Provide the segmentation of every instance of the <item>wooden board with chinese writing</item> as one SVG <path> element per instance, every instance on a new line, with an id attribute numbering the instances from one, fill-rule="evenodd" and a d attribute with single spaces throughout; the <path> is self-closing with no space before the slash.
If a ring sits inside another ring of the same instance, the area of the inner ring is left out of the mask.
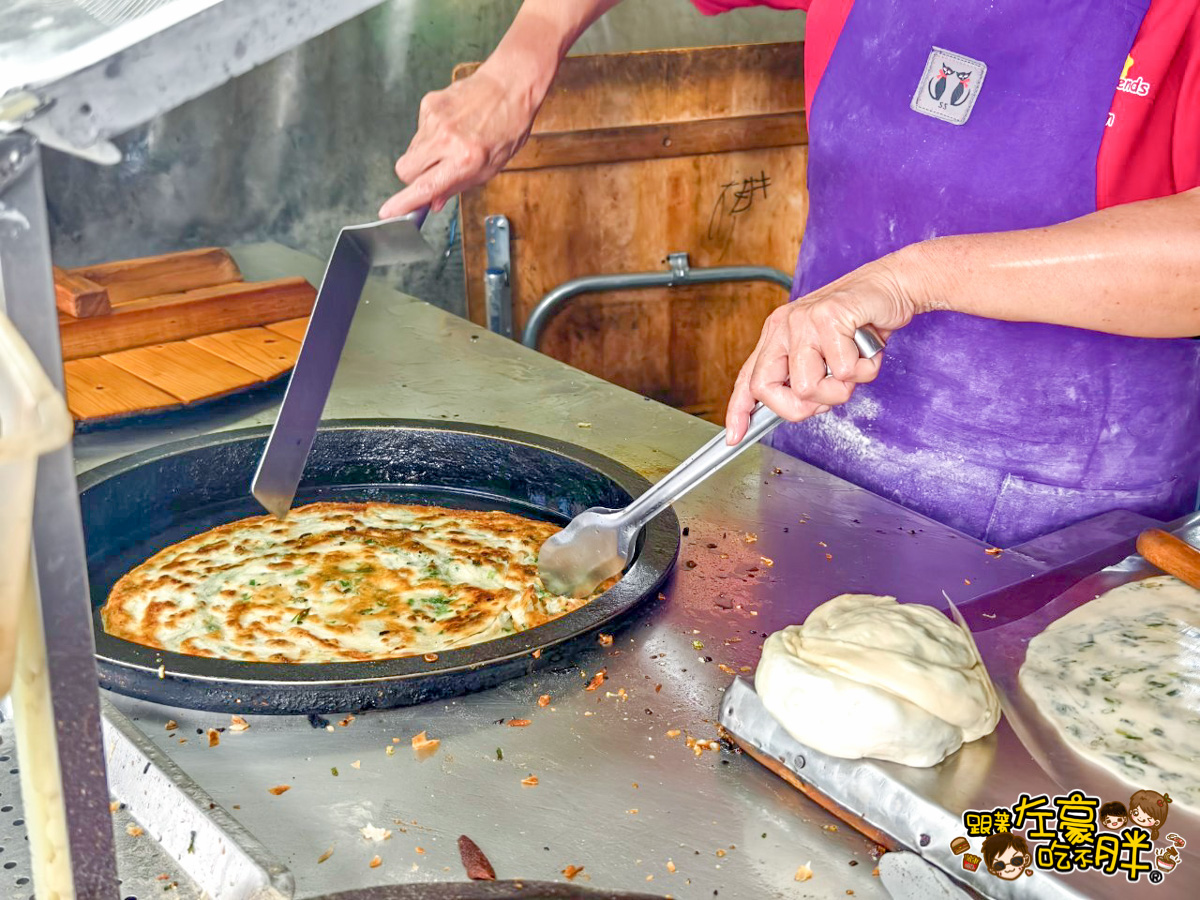
<path id="1" fill-rule="evenodd" d="M 484 323 L 485 216 L 503 214 L 511 221 L 513 320 L 518 336 L 534 306 L 552 288 L 579 276 L 665 270 L 667 253 L 688 252 L 691 266 L 766 265 L 792 272 L 808 208 L 804 180 L 808 139 L 803 120 L 802 44 L 782 43 L 568 58 L 562 66 L 526 145 L 499 176 L 463 196 L 461 209 L 469 316 Z M 718 421 L 737 372 L 756 342 L 764 317 L 787 298 L 780 287 L 765 283 L 740 283 L 581 295 L 548 325 L 540 346 L 543 352 L 638 392 Z M 455 79 L 468 76 L 474 65 L 458 67 Z"/>

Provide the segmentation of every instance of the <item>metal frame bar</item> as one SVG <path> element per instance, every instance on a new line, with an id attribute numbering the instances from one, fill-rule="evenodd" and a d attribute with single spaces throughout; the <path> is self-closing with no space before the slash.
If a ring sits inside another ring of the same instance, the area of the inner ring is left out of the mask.
<path id="1" fill-rule="evenodd" d="M 547 293 L 532 310 L 522 335 L 522 345 L 537 350 L 542 336 L 552 317 L 562 310 L 573 298 L 583 294 L 607 291 L 659 287 L 673 287 L 728 282 L 763 281 L 775 284 L 790 292 L 793 280 L 791 275 L 773 267 L 748 265 L 700 268 L 690 268 L 687 252 L 677 252 L 667 255 L 668 268 L 664 271 L 586 276 L 567 281 Z"/>
<path id="2" fill-rule="evenodd" d="M 107 163 L 115 163 L 120 155 L 106 141 L 183 104 L 383 2 L 379 0 L 340 0 L 334 3 L 311 0 L 224 0 L 130 44 L 112 39 L 116 52 L 50 82 L 17 89 L 0 106 L 0 116 L 37 135 L 45 145 Z"/>
<path id="3" fill-rule="evenodd" d="M 43 457 L 38 465 L 33 523 L 33 547 L 37 587 L 41 603 L 51 700 L 66 813 L 68 839 L 76 897 L 94 900 L 117 896 L 117 870 L 103 749 L 99 696 L 84 542 L 72 452 L 70 445 Z M 65 388 L 51 265 L 51 252 L 38 142 L 28 135 L 21 133 L 0 137 L 0 305 L 31 348 L 57 390 Z"/>

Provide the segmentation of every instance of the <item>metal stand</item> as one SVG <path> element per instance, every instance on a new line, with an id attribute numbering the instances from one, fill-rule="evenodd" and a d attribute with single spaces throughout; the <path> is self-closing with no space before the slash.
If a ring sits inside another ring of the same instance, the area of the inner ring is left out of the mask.
<path id="1" fill-rule="evenodd" d="M 38 468 L 33 527 L 35 567 L 43 618 L 51 696 L 59 760 L 76 897 L 100 900 L 117 896 L 116 861 L 106 779 L 85 550 L 71 448 L 66 448 L 43 457 Z M 21 133 L 0 137 L 0 305 L 33 350 L 56 389 L 63 390 L 63 374 L 39 148 L 33 137 Z"/>

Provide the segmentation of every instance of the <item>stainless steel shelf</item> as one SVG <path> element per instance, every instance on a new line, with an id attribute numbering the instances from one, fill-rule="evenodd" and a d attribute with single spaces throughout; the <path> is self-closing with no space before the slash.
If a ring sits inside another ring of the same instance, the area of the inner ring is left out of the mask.
<path id="1" fill-rule="evenodd" d="M 886 898 L 885 879 L 873 877 L 875 846 L 746 757 L 723 750 L 689 750 L 685 738 L 714 739 L 720 702 L 735 673 L 756 663 L 763 635 L 798 620 L 831 595 L 849 590 L 895 593 L 903 599 L 932 602 L 944 587 L 956 601 L 1025 580 L 1040 567 L 1017 554 L 988 555 L 978 542 L 779 453 L 757 447 L 683 499 L 676 510 L 687 529 L 678 570 L 659 601 L 616 635 L 611 646 L 586 651 L 572 667 L 523 678 L 479 694 L 399 710 L 365 713 L 343 726 L 330 715 L 331 732 L 298 717 L 252 716 L 248 733 L 222 735 L 218 746 L 209 748 L 203 730 L 229 725 L 228 717 L 111 698 L 156 746 L 293 873 L 297 898 L 383 883 L 435 883 L 463 878 L 454 841 L 467 833 L 489 854 L 499 876 L 560 880 L 567 865 L 585 866 L 576 884 L 693 898 L 815 898 Z M 325 413 L 329 419 L 380 416 L 440 418 L 534 431 L 602 452 L 655 480 L 715 433 L 713 426 L 580 372 L 416 300 L 369 281 Z M 253 398 L 142 425 L 80 435 L 74 448 L 80 470 L 171 439 L 272 421 L 272 400 Z M 322 262 L 272 244 L 233 251 L 247 278 L 321 274 Z M 443 741 L 436 756 L 415 760 L 409 738 L 423 730 Z M 393 830 L 391 840 L 369 844 L 358 831 L 368 823 Z M 603 666 L 609 678 L 602 689 L 588 693 L 583 686 Z M 805 862 L 818 874 L 799 886 L 793 874 Z M 502 724 L 513 717 L 534 720 L 528 728 Z M 531 772 L 541 780 L 535 788 L 520 784 Z M 267 789 L 283 783 L 292 789 L 277 797 Z"/>

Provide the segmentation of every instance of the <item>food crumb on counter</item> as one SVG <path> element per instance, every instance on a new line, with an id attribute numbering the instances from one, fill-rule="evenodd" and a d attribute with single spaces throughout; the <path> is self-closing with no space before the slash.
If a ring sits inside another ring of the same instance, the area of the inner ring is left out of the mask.
<path id="1" fill-rule="evenodd" d="M 526 727 L 532 724 L 532 720 L 528 719 L 510 719 L 507 723 L 509 727 Z"/>
<path id="2" fill-rule="evenodd" d="M 363 838 L 369 841 L 380 842 L 385 840 L 389 840 L 392 836 L 392 832 L 386 828 L 378 827 L 369 824 L 360 829 Z"/>
<path id="3" fill-rule="evenodd" d="M 351 767 L 355 769 L 361 769 L 361 760 L 356 760 L 351 763 Z"/>
<path id="4" fill-rule="evenodd" d="M 572 880 L 585 870 L 583 866 L 568 865 L 562 870 L 562 874 L 569 880 Z"/>
<path id="5" fill-rule="evenodd" d="M 132 837 L 139 837 L 144 834 L 144 830 L 140 827 L 134 824 L 131 824 L 126 827 L 126 833 Z"/>
<path id="6" fill-rule="evenodd" d="M 526 778 L 521 780 L 521 784 L 527 787 L 536 786 L 539 784 L 539 780 L 537 776 L 531 774 Z"/>
<path id="7" fill-rule="evenodd" d="M 539 707 L 545 707 L 549 705 L 551 701 L 551 695 L 546 694 L 539 696 L 537 703 Z"/>
<path id="8" fill-rule="evenodd" d="M 585 691 L 595 691 L 604 683 L 607 678 L 607 670 L 603 668 L 594 675 L 589 683 L 585 688 Z"/>
<path id="9" fill-rule="evenodd" d="M 353 714 L 349 714 L 338 723 L 340 727 L 348 727 L 356 718 Z"/>
<path id="10" fill-rule="evenodd" d="M 814 873 L 810 866 L 810 862 L 798 867 L 794 876 L 794 880 L 798 882 L 806 882 L 812 879 Z"/>
<path id="11" fill-rule="evenodd" d="M 411 742 L 414 751 L 419 759 L 424 759 L 436 752 L 440 744 L 440 740 L 428 738 L 426 731 L 423 731 L 413 737 Z"/>
<path id="12" fill-rule="evenodd" d="M 241 716 L 235 714 L 231 716 L 231 722 L 229 728 L 230 732 L 237 733 L 244 732 L 250 728 L 250 723 Z"/>
<path id="13" fill-rule="evenodd" d="M 209 747 L 215 747 L 219 745 L 219 740 L 220 740 L 218 731 L 214 728 L 209 728 L 206 733 Z"/>
<path id="14" fill-rule="evenodd" d="M 378 868 L 382 864 L 382 860 L 380 856 L 376 855 L 370 860 L 369 865 L 370 868 Z"/>
<path id="15" fill-rule="evenodd" d="M 165 730 L 170 731 L 178 729 L 178 723 L 174 720 L 168 719 L 164 726 Z"/>
<path id="16" fill-rule="evenodd" d="M 671 873 L 675 873 L 677 869 L 675 863 L 669 859 L 666 865 L 667 870 Z"/>
<path id="17" fill-rule="evenodd" d="M 334 848 L 330 847 L 325 851 L 318 857 L 317 862 L 319 864 L 323 863 L 328 860 L 332 856 L 334 852 Z"/>
<path id="18" fill-rule="evenodd" d="M 612 646 L 613 642 L 613 636 L 605 634 L 598 634 L 598 643 L 602 646 Z"/>
<path id="19" fill-rule="evenodd" d="M 290 790 L 291 785 L 276 785 L 267 789 L 270 794 L 278 796 Z"/>

